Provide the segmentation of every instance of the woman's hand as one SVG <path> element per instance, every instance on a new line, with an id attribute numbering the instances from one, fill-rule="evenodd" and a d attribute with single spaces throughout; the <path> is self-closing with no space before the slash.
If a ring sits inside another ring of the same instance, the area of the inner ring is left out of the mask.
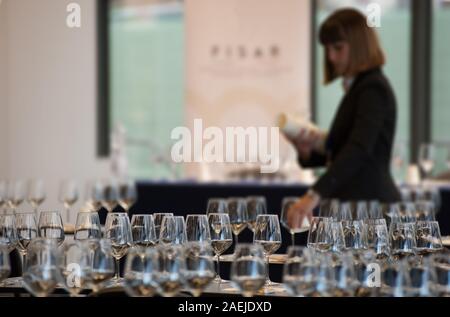
<path id="1" fill-rule="evenodd" d="M 297 229 L 301 228 L 304 218 L 307 217 L 310 222 L 313 216 L 313 209 L 319 204 L 320 198 L 319 194 L 313 193 L 307 193 L 307 194 L 299 198 L 300 199 L 289 207 L 287 218 L 289 227 L 293 229 Z"/>
<path id="2" fill-rule="evenodd" d="M 303 130 L 294 138 L 284 134 L 288 141 L 294 145 L 300 157 L 301 158 L 306 160 L 310 157 L 311 153 L 314 149 L 316 143 L 324 136 L 319 133 L 313 132 L 307 133 Z"/>

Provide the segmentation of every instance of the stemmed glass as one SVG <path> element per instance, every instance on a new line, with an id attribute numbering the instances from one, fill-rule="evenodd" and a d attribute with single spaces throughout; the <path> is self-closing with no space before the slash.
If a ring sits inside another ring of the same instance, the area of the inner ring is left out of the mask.
<path id="1" fill-rule="evenodd" d="M 102 234 L 100 221 L 98 213 L 95 211 L 91 212 L 80 212 L 77 214 L 76 227 L 75 225 L 74 239 L 77 240 L 102 239 Z"/>
<path id="2" fill-rule="evenodd" d="M 59 195 L 59 199 L 64 205 L 65 210 L 66 214 L 66 220 L 69 225 L 70 221 L 70 208 L 75 204 L 79 197 L 78 186 L 76 182 L 72 180 L 65 180 L 61 182 Z"/>
<path id="3" fill-rule="evenodd" d="M 156 279 L 159 268 L 159 259 L 157 250 L 153 248 L 146 248 L 137 246 L 131 249 L 127 256 L 124 274 L 124 285 L 126 293 L 130 296 L 135 297 L 151 297 L 157 294 L 159 287 Z"/>
<path id="4" fill-rule="evenodd" d="M 302 225 L 300 228 L 293 228 L 289 226 L 287 217 L 288 213 L 288 211 L 293 204 L 298 201 L 299 197 L 285 197 L 282 201 L 281 222 L 282 225 L 290 232 L 291 236 L 292 246 L 296 245 L 295 244 L 295 234 L 308 231 L 310 226 L 309 221 L 307 217 L 304 218 Z"/>
<path id="5" fill-rule="evenodd" d="M 208 218 L 209 224 L 210 226 L 211 244 L 217 258 L 217 268 L 216 283 L 222 283 L 223 281 L 220 276 L 220 257 L 233 243 L 231 226 L 229 216 L 228 214 L 220 213 L 209 213 Z"/>
<path id="6" fill-rule="evenodd" d="M 39 235 L 41 237 L 53 240 L 55 240 L 58 246 L 59 246 L 63 243 L 65 238 L 64 227 L 62 219 L 59 211 L 50 211 L 48 212 L 41 212 L 38 225 Z"/>
<path id="7" fill-rule="evenodd" d="M 161 244 L 157 247 L 159 262 L 158 272 L 156 276 L 156 279 L 159 286 L 160 292 L 163 297 L 172 297 L 177 295 L 180 291 L 183 285 L 182 270 L 184 269 L 185 263 L 183 256 L 183 248 L 181 245 L 165 244 Z"/>
<path id="8" fill-rule="evenodd" d="M 116 271 L 114 279 L 118 283 L 120 279 L 120 259 L 125 256 L 132 244 L 133 239 L 132 238 L 130 221 L 126 213 L 108 213 L 105 225 L 105 238 L 109 239 L 111 243 L 112 254 L 115 259 L 116 267 Z"/>
<path id="9" fill-rule="evenodd" d="M 185 264 L 181 271 L 182 276 L 186 286 L 190 291 L 194 297 L 199 297 L 204 290 L 213 279 L 215 275 L 213 255 L 213 251 L 209 243 L 201 242 L 188 242 L 184 248 L 184 254 Z"/>
<path id="10" fill-rule="evenodd" d="M 419 151 L 419 158 L 418 160 L 421 167 L 424 173 L 424 178 L 426 179 L 431 173 L 434 167 L 435 161 L 435 146 L 432 144 L 421 144 Z"/>
<path id="11" fill-rule="evenodd" d="M 418 201 L 416 202 L 415 203 L 415 207 L 416 217 L 417 221 L 435 221 L 435 206 L 433 202 L 429 201 Z"/>
<path id="12" fill-rule="evenodd" d="M 234 197 L 227 199 L 227 209 L 229 216 L 232 230 L 235 237 L 235 247 L 238 243 L 238 235 L 244 230 L 247 225 L 248 217 L 246 206 L 246 201 L 242 198 Z"/>
<path id="13" fill-rule="evenodd" d="M 107 181 L 109 182 L 104 182 L 102 185 L 103 191 L 103 195 L 102 206 L 106 209 L 108 213 L 111 213 L 115 209 L 119 202 L 119 189 L 117 183 L 113 181 Z"/>
<path id="14" fill-rule="evenodd" d="M 90 255 L 90 261 L 89 270 L 90 274 L 89 278 L 89 282 L 92 288 L 94 294 L 100 291 L 106 284 L 115 274 L 115 264 L 112 254 L 112 250 L 111 241 L 107 239 L 90 239 L 85 241 L 89 245 Z"/>
<path id="15" fill-rule="evenodd" d="M 265 283 L 267 275 L 267 267 L 264 261 L 264 253 L 261 245 L 249 244 L 239 244 L 236 248 L 233 262 L 231 266 L 231 279 L 233 283 L 240 291 L 244 297 L 252 297 L 260 290 L 261 290 Z"/>
<path id="16" fill-rule="evenodd" d="M 0 212 L 4 213 L 7 211 L 3 208 L 7 205 L 8 201 L 8 189 L 7 182 L 2 180 L 0 180 Z"/>
<path id="17" fill-rule="evenodd" d="M 9 255 L 9 253 L 8 249 L 3 246 L 0 246 L 0 286 L 3 281 L 9 277 L 11 270 Z"/>
<path id="18" fill-rule="evenodd" d="M 133 214 L 131 221 L 131 228 L 133 240 L 133 244 L 138 246 L 145 247 L 151 247 L 156 245 L 157 241 L 153 216 L 148 214 Z"/>
<path id="19" fill-rule="evenodd" d="M 99 181 L 89 181 L 86 185 L 86 194 L 85 192 L 86 197 L 85 198 L 86 202 L 92 211 L 98 212 L 101 209 L 102 205 L 102 201 L 104 201 L 104 192 L 102 183 Z"/>
<path id="20" fill-rule="evenodd" d="M 169 216 L 173 216 L 173 213 L 154 213 L 153 216 L 155 226 L 155 230 L 156 236 L 159 240 L 161 227 L 164 217 Z"/>
<path id="21" fill-rule="evenodd" d="M 207 204 L 207 210 L 206 212 L 207 214 L 212 213 L 226 213 L 227 211 L 227 203 L 226 199 L 220 198 L 209 198 Z"/>
<path id="22" fill-rule="evenodd" d="M 134 205 L 137 200 L 137 190 L 136 185 L 134 181 L 128 180 L 130 181 L 123 182 L 119 184 L 119 204 L 124 210 L 127 214 L 129 213 L 129 209 Z"/>
<path id="23" fill-rule="evenodd" d="M 308 248 L 312 248 L 319 252 L 327 252 L 332 248 L 333 244 L 333 238 L 331 228 L 331 224 L 333 219 L 330 217 L 313 217 L 311 224 L 311 227 L 308 234 L 307 244 Z"/>
<path id="24" fill-rule="evenodd" d="M 416 236 L 416 240 L 415 253 L 422 256 L 440 251 L 443 249 L 439 225 L 438 221 L 417 221 L 415 231 Z"/>
<path id="25" fill-rule="evenodd" d="M 365 225 L 362 220 L 355 220 L 353 221 L 349 220 L 340 221 L 342 224 L 346 248 L 349 248 L 354 250 L 358 250 L 367 249 L 367 233 Z"/>
<path id="26" fill-rule="evenodd" d="M 39 206 L 43 203 L 46 197 L 44 183 L 42 180 L 38 179 L 33 179 L 28 182 L 28 201 L 32 206 L 36 216 L 38 215 L 38 210 Z"/>
<path id="27" fill-rule="evenodd" d="M 186 225 L 183 216 L 165 216 L 162 221 L 160 233 L 159 238 L 160 244 L 176 244 L 183 245 L 187 240 Z"/>
<path id="28" fill-rule="evenodd" d="M 14 215 L 16 211 L 16 210 L 22 203 L 25 198 L 25 192 L 24 185 L 22 181 L 16 181 L 14 182 L 9 182 L 8 187 L 8 204 L 11 209 L 12 209 L 13 213 Z"/>
<path id="29" fill-rule="evenodd" d="M 281 236 L 281 232 L 278 215 L 259 215 L 257 219 L 253 242 L 262 246 L 267 266 L 267 286 L 271 285 L 269 274 L 269 259 L 270 255 L 277 251 L 281 244 L 282 241 Z"/>
<path id="30" fill-rule="evenodd" d="M 208 219 L 206 215 L 187 215 L 186 220 L 186 233 L 188 242 L 211 242 L 211 237 L 209 227 Z"/>
<path id="31" fill-rule="evenodd" d="M 15 221 L 15 217 L 16 216 L 8 214 L 10 215 L 0 215 L 0 245 L 6 247 L 9 251 L 10 252 L 15 249 L 18 241 Z"/>
<path id="32" fill-rule="evenodd" d="M 392 222 L 390 226 L 389 235 L 390 236 L 391 252 L 394 257 L 398 259 L 401 259 L 408 256 L 413 255 L 416 247 L 415 223 L 406 223 Z"/>
<path id="33" fill-rule="evenodd" d="M 289 294 L 293 296 L 306 296 L 313 292 L 317 273 L 317 268 L 313 262 L 314 254 L 312 249 L 299 246 L 289 246 L 287 253 L 287 259 L 283 266 L 283 284 Z"/>
<path id="34" fill-rule="evenodd" d="M 32 240 L 38 237 L 38 229 L 36 221 L 35 214 L 33 213 L 17 213 L 15 216 L 16 227 L 18 240 L 17 248 L 22 256 L 22 270 L 25 271 L 25 264 L 27 252 L 27 249 Z"/>
<path id="35" fill-rule="evenodd" d="M 450 296 L 450 254 L 446 253 L 433 254 L 431 264 L 434 268 L 436 272 L 437 280 L 436 285 L 437 291 L 439 296 L 443 296 L 447 297 Z"/>
<path id="36" fill-rule="evenodd" d="M 250 196 L 246 198 L 246 205 L 248 218 L 248 222 L 247 222 L 249 229 L 253 232 L 254 232 L 256 223 L 256 219 L 258 215 L 267 214 L 267 205 L 266 200 L 264 196 Z"/>
<path id="37" fill-rule="evenodd" d="M 367 229 L 367 236 L 368 248 L 374 251 L 376 255 L 376 260 L 386 260 L 390 257 L 390 252 L 389 235 L 385 219 L 366 219 L 365 222 Z"/>
<path id="38" fill-rule="evenodd" d="M 23 274 L 23 283 L 26 289 L 32 294 L 37 297 L 45 297 L 52 293 L 58 284 L 64 284 L 64 279 L 60 270 L 62 257 L 58 247 L 57 241 L 53 239 L 37 238 L 29 244 L 25 271 Z"/>
<path id="39" fill-rule="evenodd" d="M 72 241 L 72 242 L 65 244 L 63 248 L 63 257 L 61 269 L 64 280 L 64 287 L 69 293 L 71 297 L 76 297 L 83 289 L 87 288 L 91 274 L 90 267 L 90 257 L 88 246 L 81 241 Z"/>

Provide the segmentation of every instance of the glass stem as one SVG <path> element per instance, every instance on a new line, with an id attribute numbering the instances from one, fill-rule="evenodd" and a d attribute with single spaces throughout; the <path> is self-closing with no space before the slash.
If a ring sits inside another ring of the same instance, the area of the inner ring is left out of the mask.
<path id="1" fill-rule="evenodd" d="M 119 280 L 120 276 L 120 259 L 115 259 L 115 279 L 118 280 Z"/>
<path id="2" fill-rule="evenodd" d="M 291 233 L 292 246 L 295 246 L 295 234 L 296 233 L 292 232 Z"/>
<path id="3" fill-rule="evenodd" d="M 22 275 L 23 275 L 26 269 L 26 252 L 22 253 Z"/>
<path id="4" fill-rule="evenodd" d="M 269 272 L 269 255 L 266 255 L 265 257 L 267 270 L 266 283 L 267 286 L 270 286 L 271 284 Z"/>
<path id="5" fill-rule="evenodd" d="M 238 235 L 236 234 L 234 234 L 235 238 L 235 242 L 234 253 L 236 253 L 238 242 Z"/>
<path id="6" fill-rule="evenodd" d="M 66 208 L 66 215 L 67 223 L 70 223 L 70 208 Z"/>
<path id="7" fill-rule="evenodd" d="M 218 253 L 217 258 L 217 276 L 219 283 L 221 282 L 220 269 L 220 256 Z"/>

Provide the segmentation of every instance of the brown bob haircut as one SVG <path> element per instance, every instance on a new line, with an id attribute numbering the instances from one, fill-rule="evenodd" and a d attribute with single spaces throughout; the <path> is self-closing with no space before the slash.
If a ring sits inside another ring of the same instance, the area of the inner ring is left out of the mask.
<path id="1" fill-rule="evenodd" d="M 320 42 L 323 46 L 343 41 L 348 43 L 350 47 L 349 65 L 346 74 L 353 76 L 373 68 L 379 67 L 385 64 L 385 56 L 381 48 L 377 34 L 373 28 L 368 26 L 366 17 L 360 12 L 354 9 L 346 8 L 337 11 L 330 15 L 321 26 L 319 33 L 319 38 Z M 328 60 L 327 54 L 325 52 L 324 57 L 325 84 L 328 84 L 338 77 L 332 65 Z"/>

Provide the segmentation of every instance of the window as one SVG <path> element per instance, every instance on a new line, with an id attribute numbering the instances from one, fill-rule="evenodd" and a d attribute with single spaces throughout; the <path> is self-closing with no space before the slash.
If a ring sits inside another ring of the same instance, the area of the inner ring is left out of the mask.
<path id="1" fill-rule="evenodd" d="M 410 76 L 411 61 L 410 57 L 411 43 L 411 1 L 399 0 L 379 0 L 375 2 L 381 6 L 381 27 L 377 29 L 381 44 L 386 54 L 387 60 L 384 70 L 393 87 L 397 100 L 397 117 L 396 152 L 406 160 L 409 156 L 409 143 L 410 125 Z M 325 129 L 329 128 L 340 101 L 343 96 L 343 89 L 339 80 L 327 86 L 323 86 L 323 63 L 324 55 L 323 49 L 318 41 L 317 34 L 321 24 L 333 11 L 343 7 L 353 7 L 367 14 L 368 5 L 374 1 L 362 0 L 350 0 L 346 1 L 334 0 L 316 0 L 316 35 L 313 39 L 316 53 L 315 82 L 315 114 L 318 125 Z M 402 164 L 402 168 L 394 173 L 403 174 L 406 164 Z M 399 174 L 394 176 L 401 178 Z"/>
<path id="2" fill-rule="evenodd" d="M 112 133 L 120 126 L 125 129 L 127 140 L 126 145 L 130 176 L 142 178 L 167 178 L 174 172 L 170 157 L 170 145 L 167 136 L 173 128 L 183 124 L 184 84 L 183 62 L 184 58 L 184 15 L 182 2 L 170 0 L 111 0 L 108 7 L 109 57 L 108 74 L 109 90 L 109 125 Z"/>
<path id="3" fill-rule="evenodd" d="M 431 92 L 432 96 L 431 123 L 431 130 L 432 141 L 438 145 L 437 150 L 435 173 L 439 174 L 450 167 L 446 165 L 447 159 L 450 163 L 450 151 L 449 147 L 450 131 L 450 62 L 449 58 L 450 54 L 450 2 L 442 0 L 434 0 L 433 13 L 432 36 L 432 79 Z"/>

